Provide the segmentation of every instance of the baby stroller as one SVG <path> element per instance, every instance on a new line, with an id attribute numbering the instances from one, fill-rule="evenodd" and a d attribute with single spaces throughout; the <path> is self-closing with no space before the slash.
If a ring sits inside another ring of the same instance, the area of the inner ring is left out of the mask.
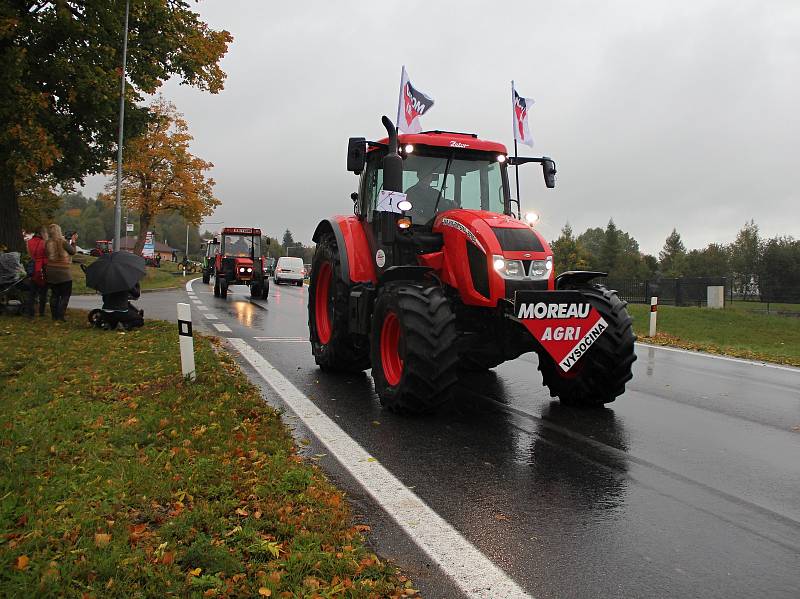
<path id="1" fill-rule="evenodd" d="M 24 299 L 29 283 L 25 269 L 20 265 L 20 256 L 19 252 L 8 252 L 4 253 L 0 253 L 0 311 L 11 313 L 20 313 L 24 305 Z"/>
<path id="2" fill-rule="evenodd" d="M 137 282 L 134 288 L 127 291 L 103 294 L 103 307 L 99 309 L 94 309 L 89 312 L 88 317 L 89 322 L 92 326 L 105 330 L 114 330 L 121 327 L 124 331 L 143 326 L 144 322 L 143 316 L 144 312 L 128 300 L 140 298 L 140 286 Z"/>
<path id="3" fill-rule="evenodd" d="M 102 256 L 92 264 L 84 269 L 88 286 L 97 290 L 102 294 L 103 302 L 102 308 L 90 311 L 88 318 L 90 325 L 107 330 L 114 330 L 120 326 L 126 330 L 143 326 L 144 322 L 143 316 L 144 312 L 131 303 L 130 299 L 138 299 L 141 293 L 139 282 L 145 275 L 145 261 L 141 257 L 125 252 L 114 252 Z"/>

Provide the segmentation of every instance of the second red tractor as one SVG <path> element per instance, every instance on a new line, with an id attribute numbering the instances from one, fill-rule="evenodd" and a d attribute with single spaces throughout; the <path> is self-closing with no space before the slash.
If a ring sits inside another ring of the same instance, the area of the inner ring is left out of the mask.
<path id="1" fill-rule="evenodd" d="M 246 227 L 225 227 L 215 239 L 213 270 L 207 273 L 204 270 L 204 282 L 214 275 L 214 297 L 227 298 L 229 286 L 236 284 L 249 286 L 252 298 L 267 299 L 269 292 L 269 280 L 265 271 L 265 262 L 262 255 L 261 240 L 261 229 Z"/>

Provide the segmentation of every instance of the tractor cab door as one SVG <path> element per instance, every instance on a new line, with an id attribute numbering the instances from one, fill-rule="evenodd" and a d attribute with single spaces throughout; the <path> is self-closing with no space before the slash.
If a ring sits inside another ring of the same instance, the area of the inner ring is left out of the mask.
<path id="1" fill-rule="evenodd" d="M 377 210 L 379 193 L 383 188 L 383 171 L 382 164 L 383 152 L 373 151 L 368 154 L 366 167 L 362 176 L 359 194 L 359 212 L 366 225 L 364 229 L 369 244 L 372 261 L 375 265 L 376 273 L 379 277 L 388 268 L 396 264 L 395 246 L 397 214 Z"/>

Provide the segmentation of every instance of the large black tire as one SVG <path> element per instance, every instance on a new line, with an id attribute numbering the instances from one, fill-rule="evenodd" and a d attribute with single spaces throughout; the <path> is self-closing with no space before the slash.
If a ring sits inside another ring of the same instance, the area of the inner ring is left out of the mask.
<path id="1" fill-rule="evenodd" d="M 598 338 L 587 352 L 568 373 L 564 373 L 551 357 L 543 349 L 539 353 L 539 368 L 543 377 L 543 385 L 549 388 L 551 397 L 558 397 L 562 403 L 579 407 L 600 407 L 613 401 L 624 392 L 626 383 L 632 378 L 632 365 L 636 358 L 634 343 L 636 339 L 632 329 L 632 320 L 626 309 L 627 303 L 619 298 L 615 292 L 599 284 L 586 288 L 579 288 L 608 324 L 608 329 Z"/>
<path id="2" fill-rule="evenodd" d="M 333 233 L 322 236 L 316 247 L 313 261 L 312 276 L 308 292 L 308 319 L 310 339 L 316 364 L 323 370 L 345 372 L 362 372 L 370 367 L 368 339 L 364 336 L 350 334 L 348 321 L 349 287 L 341 278 L 341 265 L 338 248 Z M 317 309 L 327 314 L 326 322 L 322 324 L 322 336 L 317 321 Z M 318 289 L 327 290 L 317 302 Z"/>
<path id="3" fill-rule="evenodd" d="M 266 276 L 264 279 L 264 286 L 263 284 L 261 299 L 268 299 L 269 293 L 269 280 Z"/>
<path id="4" fill-rule="evenodd" d="M 426 287 L 409 284 L 393 284 L 382 289 L 375 305 L 370 344 L 371 349 L 372 375 L 377 393 L 383 406 L 397 413 L 415 414 L 431 412 L 449 399 L 453 385 L 457 382 L 458 361 L 456 320 L 450 302 L 441 288 L 433 286 Z"/>
<path id="5" fill-rule="evenodd" d="M 222 278 L 219 282 L 219 295 L 222 299 L 226 299 L 228 294 L 228 284 L 226 280 L 227 279 Z"/>
<path id="6" fill-rule="evenodd" d="M 210 280 L 210 271 L 206 269 L 203 270 L 202 282 L 205 284 L 209 284 Z"/>
<path id="7" fill-rule="evenodd" d="M 214 297 L 220 297 L 220 291 L 219 278 L 215 276 L 215 280 L 213 292 L 214 292 Z"/>

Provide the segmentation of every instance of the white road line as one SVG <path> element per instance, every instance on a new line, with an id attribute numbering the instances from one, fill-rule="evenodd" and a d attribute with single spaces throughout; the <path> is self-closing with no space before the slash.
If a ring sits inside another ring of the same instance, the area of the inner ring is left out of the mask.
<path id="1" fill-rule="evenodd" d="M 193 291 L 192 290 L 192 285 L 194 281 L 199 280 L 200 280 L 199 276 L 198 278 L 195 278 L 188 281 L 187 282 L 185 286 L 187 292 Z"/>
<path id="2" fill-rule="evenodd" d="M 309 343 L 309 340 L 305 338 L 295 337 L 294 338 L 290 337 L 283 338 L 281 337 L 253 337 L 254 340 L 258 341 L 267 342 L 290 343 Z"/>
<path id="3" fill-rule="evenodd" d="M 702 352 L 653 344 L 637 341 L 637 345 L 662 350 L 721 360 L 761 367 L 776 369 L 800 374 L 800 368 L 745 359 L 711 354 Z"/>
<path id="4" fill-rule="evenodd" d="M 201 301 L 197 299 L 192 299 L 191 301 L 195 304 L 202 304 L 202 301 Z"/>
<path id="5" fill-rule="evenodd" d="M 198 310 L 203 311 L 207 311 L 209 308 L 203 305 L 198 305 L 197 308 Z"/>
<path id="6" fill-rule="evenodd" d="M 422 549 L 453 581 L 468 597 L 491 598 L 529 598 L 531 597 L 506 574 L 369 454 L 354 440 L 345 433 L 286 378 L 245 341 L 237 338 L 228 338 L 233 346 L 283 399 L 290 408 L 320 440 L 332 454 L 407 534 L 410 540 Z"/>
<path id="7" fill-rule="evenodd" d="M 220 332 L 232 332 L 230 328 L 226 325 L 225 324 L 213 323 L 213 326 Z"/>
<path id="8" fill-rule="evenodd" d="M 217 320 L 218 318 L 215 314 L 207 313 L 205 313 L 204 316 L 208 319 L 213 320 Z"/>

